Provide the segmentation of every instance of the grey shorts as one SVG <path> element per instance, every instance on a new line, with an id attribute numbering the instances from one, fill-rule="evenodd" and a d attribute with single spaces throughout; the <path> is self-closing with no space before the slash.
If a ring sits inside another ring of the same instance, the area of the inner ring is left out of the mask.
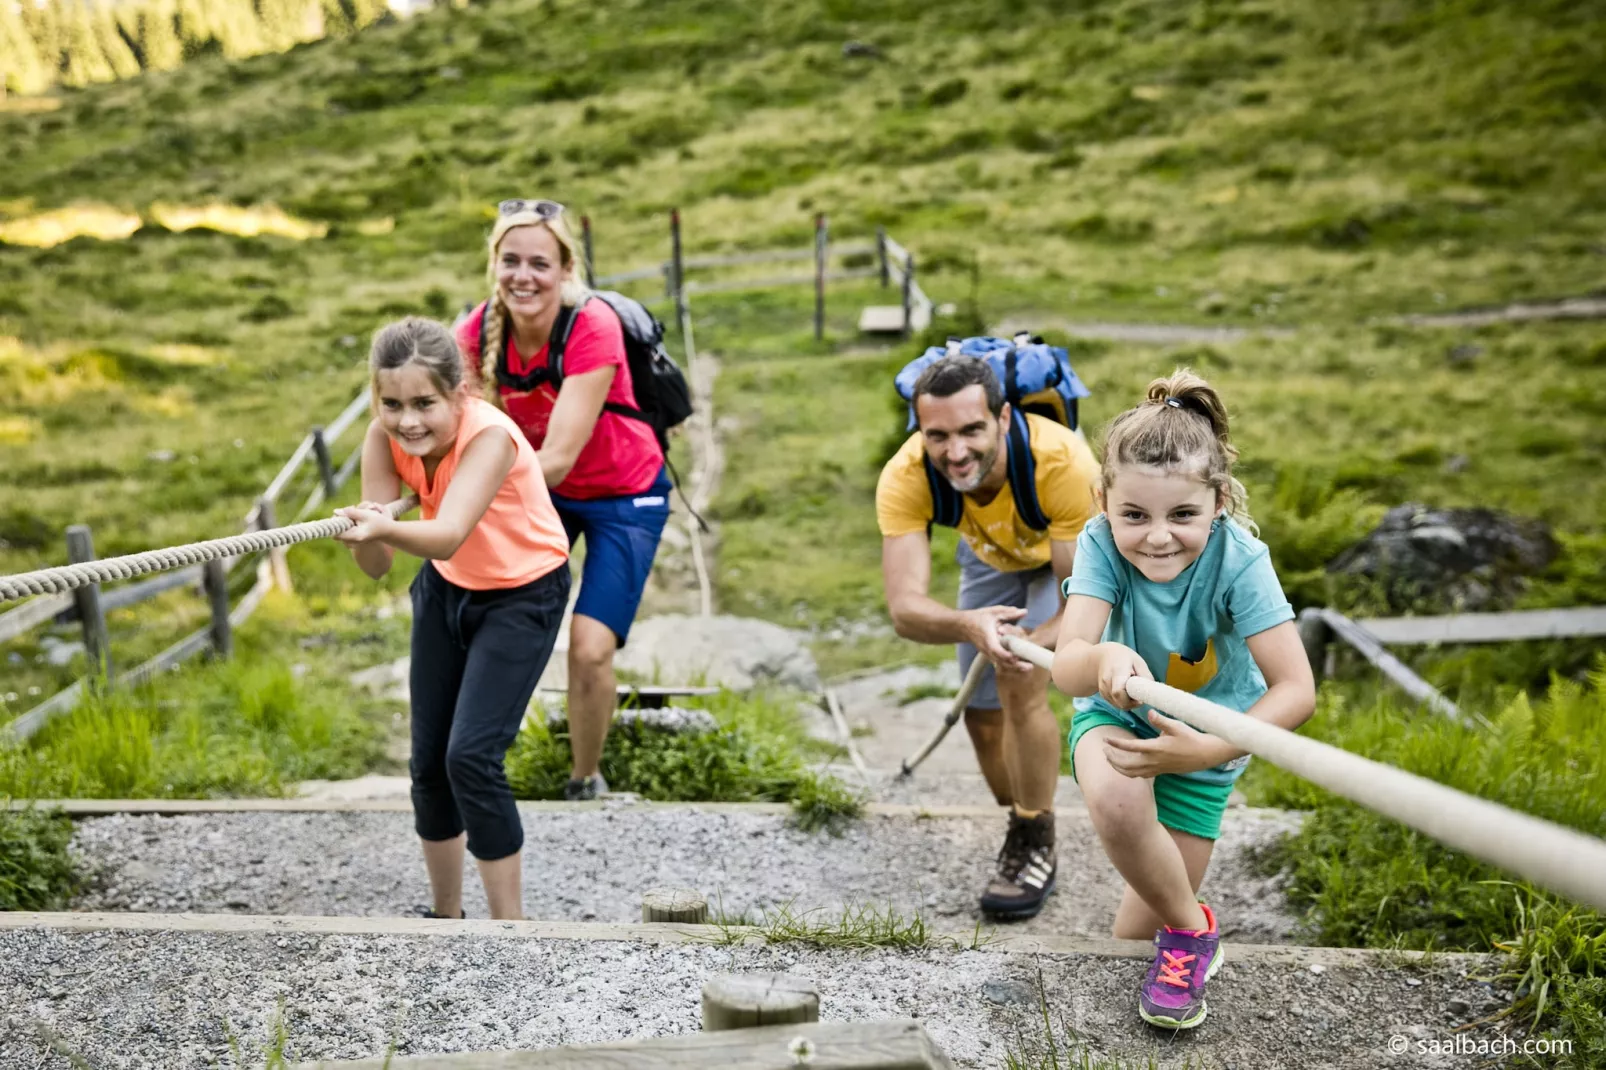
<path id="1" fill-rule="evenodd" d="M 1027 614 L 1017 623 L 1027 632 L 1052 618 L 1059 609 L 1058 583 L 1050 566 L 1017 572 L 1000 572 L 980 560 L 962 538 L 955 556 L 960 568 L 958 608 L 964 610 L 1000 605 L 1027 608 Z M 977 709 L 997 709 L 1001 707 L 993 668 L 988 666 L 968 706 Z M 976 648 L 968 643 L 959 643 L 956 648 L 962 680 L 977 654 Z"/>

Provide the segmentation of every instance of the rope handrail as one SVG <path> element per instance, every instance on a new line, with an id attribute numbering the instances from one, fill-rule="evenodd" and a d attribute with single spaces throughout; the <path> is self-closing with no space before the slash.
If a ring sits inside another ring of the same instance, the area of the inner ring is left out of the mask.
<path id="1" fill-rule="evenodd" d="M 1606 841 L 1460 791 L 1394 767 L 1294 733 L 1152 680 L 1132 677 L 1126 688 L 1129 696 L 1364 807 L 1391 818 L 1456 849 L 1599 910 L 1606 910 Z M 1019 657 L 1045 669 L 1052 667 L 1053 652 L 1015 636 L 1004 638 L 1004 644 Z"/>
<path id="2" fill-rule="evenodd" d="M 336 516 L 322 520 L 305 522 L 218 539 L 0 577 L 0 603 L 46 594 L 61 593 L 83 587 L 260 551 L 336 536 L 352 528 L 355 524 L 347 518 Z M 417 504 L 416 499 L 409 497 L 388 504 L 385 509 L 394 518 L 403 515 Z"/>

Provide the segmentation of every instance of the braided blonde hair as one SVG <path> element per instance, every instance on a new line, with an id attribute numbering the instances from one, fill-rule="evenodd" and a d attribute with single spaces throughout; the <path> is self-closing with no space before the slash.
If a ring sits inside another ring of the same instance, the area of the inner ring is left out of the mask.
<path id="1" fill-rule="evenodd" d="M 485 400 L 506 411 L 495 372 L 496 362 L 501 359 L 506 335 L 508 312 L 497 283 L 497 264 L 502 242 L 508 233 L 516 228 L 528 226 L 544 227 L 552 234 L 559 248 L 560 259 L 565 275 L 561 290 L 561 301 L 564 306 L 577 307 L 589 296 L 590 290 L 578 244 L 562 213 L 549 219 L 530 211 L 498 216 L 488 239 L 487 278 L 490 290 L 487 305 L 481 351 L 484 355 L 479 368 L 481 394 Z"/>
<path id="2" fill-rule="evenodd" d="M 1179 367 L 1171 376 L 1154 379 L 1148 385 L 1144 402 L 1114 418 L 1106 433 L 1101 479 L 1107 495 L 1116 470 L 1125 465 L 1196 470 L 1203 481 L 1217 491 L 1218 499 L 1225 502 L 1229 515 L 1251 531 L 1259 532 L 1247 509 L 1247 491 L 1231 472 L 1239 453 L 1230 441 L 1227 410 L 1220 396 L 1210 384 L 1189 369 Z"/>

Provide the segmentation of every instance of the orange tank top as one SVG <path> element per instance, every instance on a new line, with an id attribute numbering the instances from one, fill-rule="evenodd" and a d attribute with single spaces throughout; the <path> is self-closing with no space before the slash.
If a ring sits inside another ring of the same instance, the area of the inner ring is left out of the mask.
<path id="1" fill-rule="evenodd" d="M 435 566 L 445 580 L 468 590 L 506 589 L 530 583 L 567 562 L 570 544 L 551 499 L 534 449 L 517 426 L 506 414 L 479 398 L 465 399 L 457 435 L 447 456 L 440 460 L 432 482 L 425 474 L 423 459 L 406 454 L 390 439 L 391 457 L 402 482 L 419 496 L 424 520 L 435 518 L 464 450 L 478 433 L 494 426 L 506 430 L 517 450 L 515 462 L 484 515 L 450 559 L 435 561 Z"/>

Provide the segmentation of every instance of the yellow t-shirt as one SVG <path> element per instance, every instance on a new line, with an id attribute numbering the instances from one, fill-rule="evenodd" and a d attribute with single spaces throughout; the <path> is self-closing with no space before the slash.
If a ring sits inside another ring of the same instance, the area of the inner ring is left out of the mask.
<path id="1" fill-rule="evenodd" d="M 1050 540 L 1074 542 L 1088 520 L 1098 513 L 1093 495 L 1100 469 L 1089 447 L 1077 433 L 1047 418 L 1030 414 L 1026 415 L 1035 467 L 1035 482 L 1039 503 L 1051 526 L 1044 532 L 1034 531 L 1019 519 L 1011 487 L 1007 483 L 986 506 L 978 505 L 969 494 L 963 496 L 963 509 L 958 531 L 981 561 L 1001 572 L 1023 571 L 1050 563 Z M 883 468 L 876 490 L 877 519 L 882 535 L 889 538 L 926 530 L 935 513 L 924 465 L 924 444 L 918 429 Z"/>

